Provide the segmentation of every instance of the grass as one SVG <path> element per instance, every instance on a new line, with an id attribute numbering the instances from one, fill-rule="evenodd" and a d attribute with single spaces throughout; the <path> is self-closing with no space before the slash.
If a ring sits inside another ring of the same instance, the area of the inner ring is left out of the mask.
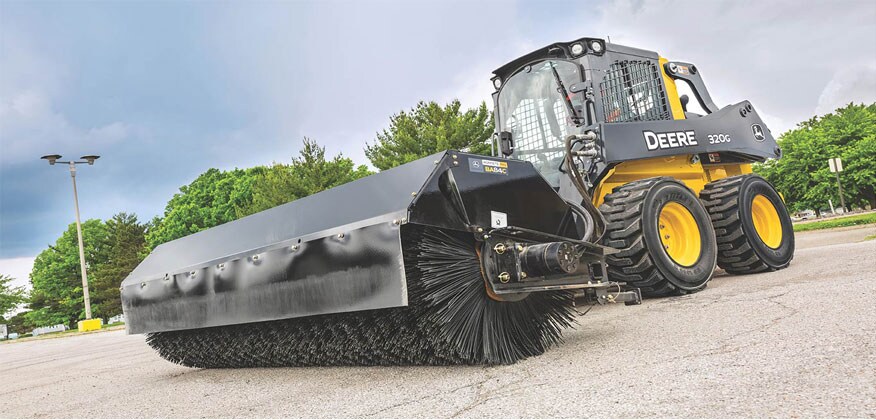
<path id="1" fill-rule="evenodd" d="M 844 227 L 876 223 L 876 213 L 868 213 L 866 214 L 842 217 L 826 220 L 794 225 L 794 231 L 797 232 Z"/>
<path id="2" fill-rule="evenodd" d="M 864 238 L 865 241 L 872 240 L 876 239 L 876 234 L 872 235 L 870 235 Z"/>

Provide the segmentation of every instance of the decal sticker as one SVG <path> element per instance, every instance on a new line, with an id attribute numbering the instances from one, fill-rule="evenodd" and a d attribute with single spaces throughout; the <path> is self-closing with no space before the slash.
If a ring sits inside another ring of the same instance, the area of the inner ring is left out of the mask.
<path id="1" fill-rule="evenodd" d="M 508 175 L 508 164 L 505 162 L 487 159 L 469 158 L 469 168 L 471 172 L 490 173 L 495 174 Z"/>
<path id="2" fill-rule="evenodd" d="M 695 133 L 692 129 L 687 131 L 670 132 L 660 133 L 656 133 L 652 131 L 643 131 L 644 140 L 649 151 L 661 149 L 670 149 L 691 146 L 697 146 L 698 144 Z"/>
<path id="3" fill-rule="evenodd" d="M 468 159 L 469 163 L 469 168 L 471 172 L 484 172 L 483 167 L 481 160 L 481 159 L 470 158 Z"/>
<path id="4" fill-rule="evenodd" d="M 507 214 L 501 212 L 491 211 L 491 228 L 503 228 L 508 226 L 507 218 Z"/>
<path id="5" fill-rule="evenodd" d="M 731 138 L 729 134 L 720 133 L 718 134 L 711 134 L 707 135 L 709 143 L 710 144 L 728 143 L 731 142 Z"/>
<path id="6" fill-rule="evenodd" d="M 756 141 L 761 142 L 765 141 L 765 136 L 764 131 L 761 125 L 756 123 L 751 126 L 752 133 Z"/>
<path id="7" fill-rule="evenodd" d="M 720 163 L 721 161 L 720 154 L 718 153 L 708 153 L 708 158 L 710 163 Z"/>

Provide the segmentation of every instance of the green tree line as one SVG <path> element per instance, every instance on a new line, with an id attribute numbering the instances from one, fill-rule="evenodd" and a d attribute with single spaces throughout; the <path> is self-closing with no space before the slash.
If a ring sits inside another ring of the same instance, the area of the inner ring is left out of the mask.
<path id="1" fill-rule="evenodd" d="M 818 211 L 828 208 L 828 198 L 838 208 L 840 202 L 835 173 L 830 172 L 828 162 L 829 158 L 840 157 L 845 168 L 840 177 L 847 207 L 863 207 L 868 205 L 872 209 L 876 209 L 876 103 L 868 105 L 850 104 L 831 113 L 802 122 L 795 128 L 781 135 L 778 140 L 784 156 L 779 160 L 769 160 L 763 164 L 755 165 L 755 171 L 765 177 L 783 194 L 789 209 L 796 211 L 807 209 Z"/>

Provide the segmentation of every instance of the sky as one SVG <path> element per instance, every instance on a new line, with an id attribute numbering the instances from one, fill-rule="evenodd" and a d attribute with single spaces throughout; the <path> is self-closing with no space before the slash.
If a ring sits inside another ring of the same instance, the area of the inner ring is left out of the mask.
<path id="1" fill-rule="evenodd" d="M 106 219 L 121 211 L 136 213 L 143 222 L 161 214 L 172 194 L 210 167 L 226 169 L 289 161 L 299 151 L 303 135 L 317 140 L 331 155 L 342 153 L 358 163 L 367 164 L 362 148 L 389 124 L 389 115 L 414 107 L 419 100 L 449 101 L 456 98 L 469 108 L 491 99 L 491 71 L 516 57 L 553 42 L 584 37 L 610 37 L 612 42 L 660 52 L 664 57 L 696 63 L 718 106 L 750 99 L 774 133 L 780 133 L 817 114 L 821 115 L 850 102 L 876 102 L 876 1 L 544 1 L 540 2 L 460 1 L 360 1 L 30 2 L 0 0 L 0 271 L 25 285 L 35 256 L 56 240 L 74 218 L 70 177 L 63 165 L 51 167 L 38 157 L 56 153 L 71 158 L 92 154 L 101 156 L 94 166 L 80 166 L 77 177 L 82 217 Z"/>

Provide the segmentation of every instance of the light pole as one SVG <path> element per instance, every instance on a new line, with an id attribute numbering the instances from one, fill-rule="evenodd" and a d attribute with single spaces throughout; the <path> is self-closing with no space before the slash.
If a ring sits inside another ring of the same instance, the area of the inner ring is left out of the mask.
<path id="1" fill-rule="evenodd" d="M 839 192 L 841 208 L 845 214 L 846 210 L 845 203 L 844 201 L 843 192 L 840 180 L 840 173 L 843 169 L 841 158 L 837 157 L 838 158 L 829 158 L 829 165 L 830 171 L 835 173 Z"/>
<path id="2" fill-rule="evenodd" d="M 86 164 L 93 165 L 95 160 L 101 156 L 92 155 L 82 156 L 83 161 L 58 161 L 62 155 L 47 155 L 40 158 L 49 161 L 50 166 L 59 163 L 68 164 L 73 186 L 73 191 L 79 252 L 83 291 L 86 316 L 86 320 L 91 320 L 91 311 L 85 260 L 83 240 L 78 201 L 78 195 L 75 177 L 76 175 L 75 164 Z"/>

